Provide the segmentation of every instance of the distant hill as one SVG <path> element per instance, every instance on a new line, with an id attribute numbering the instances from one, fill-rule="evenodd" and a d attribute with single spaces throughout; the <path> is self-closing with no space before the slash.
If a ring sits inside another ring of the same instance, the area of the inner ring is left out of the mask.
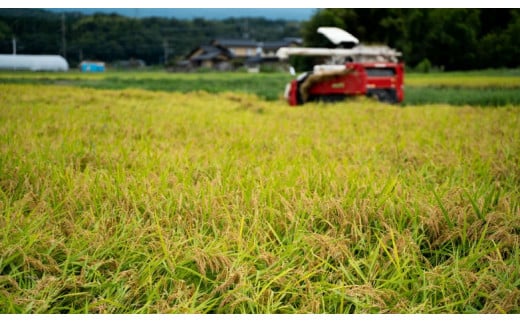
<path id="1" fill-rule="evenodd" d="M 98 13 L 90 15 L 77 11 L 63 13 L 42 9 L 0 9 L 0 53 L 12 53 L 12 37 L 16 38 L 17 54 L 60 54 L 66 57 L 72 67 L 83 59 L 103 60 L 107 62 L 132 59 L 142 59 L 148 64 L 159 64 L 165 62 L 165 58 L 170 59 L 181 58 L 194 48 L 202 44 L 206 44 L 216 38 L 228 38 L 251 39 L 258 41 L 273 41 L 288 37 L 300 37 L 301 21 L 280 19 L 273 20 L 265 18 L 229 18 L 217 20 L 200 18 L 186 19 L 151 17 L 136 19 L 115 13 Z"/>
<path id="2" fill-rule="evenodd" d="M 183 19 L 188 19 L 201 18 L 215 20 L 221 20 L 229 18 L 236 18 L 255 17 L 273 20 L 279 19 L 300 21 L 307 20 L 313 15 L 316 9 L 312 8 L 54 8 L 48 10 L 54 12 L 80 12 L 84 14 L 105 13 L 107 14 L 114 13 L 125 16 L 137 18 L 156 17 Z"/>

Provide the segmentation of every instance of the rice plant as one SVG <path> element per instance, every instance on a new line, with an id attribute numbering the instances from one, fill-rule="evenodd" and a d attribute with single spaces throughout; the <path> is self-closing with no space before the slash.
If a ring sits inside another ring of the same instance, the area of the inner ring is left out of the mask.
<path id="1" fill-rule="evenodd" d="M 265 101 L 252 94 L 225 92 L 214 94 L 201 91 L 186 93 L 133 90 L 106 90 L 50 85 L 0 84 L 0 311 L 4 313 L 518 313 L 520 301 L 520 138 L 518 105 L 498 109 L 441 105 L 394 107 L 363 99 L 334 104 L 310 104 L 293 109 L 281 101 Z"/>

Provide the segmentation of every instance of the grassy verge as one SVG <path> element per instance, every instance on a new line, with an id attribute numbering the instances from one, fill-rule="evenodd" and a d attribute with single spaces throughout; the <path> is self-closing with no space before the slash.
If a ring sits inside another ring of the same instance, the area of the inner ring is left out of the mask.
<path id="1" fill-rule="evenodd" d="M 246 94 L 171 93 L 136 90 L 113 91 L 36 85 L 0 85 L 0 311 L 8 313 L 245 313 L 518 313 L 520 300 L 520 203 L 520 137 L 518 108 L 486 109 L 437 105 L 417 109 L 392 107 L 364 100 L 331 105 L 310 104 L 296 110 L 280 102 L 267 102 Z"/>
<path id="2" fill-rule="evenodd" d="M 258 74 L 236 73 L 189 73 L 143 72 L 139 73 L 125 72 L 112 72 L 100 74 L 88 74 L 75 72 L 67 73 L 23 73 L 0 73 L 0 83 L 11 84 L 40 84 L 74 86 L 102 89 L 126 89 L 130 88 L 147 90 L 185 93 L 189 92 L 204 91 L 211 93 L 218 93 L 230 91 L 254 94 L 268 100 L 276 100 L 282 97 L 285 86 L 293 77 L 288 74 Z"/>
<path id="3" fill-rule="evenodd" d="M 495 107 L 513 105 L 520 105 L 520 88 L 464 88 L 442 87 L 424 87 L 406 87 L 404 105 L 410 106 L 414 106 L 426 104 L 448 104 L 458 106 L 469 105 L 474 106 Z"/>
<path id="4" fill-rule="evenodd" d="M 220 93 L 229 91 L 253 94 L 267 100 L 274 101 L 282 98 L 285 85 L 293 78 L 287 74 L 205 73 L 194 73 L 190 74 L 157 72 L 112 72 L 96 74 L 88 74 L 76 72 L 62 73 L 29 73 L 25 72 L 15 73 L 1 72 L 0 77 L 0 84 L 42 84 L 68 86 L 75 86 L 102 89 L 123 89 L 136 88 L 157 91 L 189 93 L 199 91 L 205 91 L 209 93 Z M 494 106 L 511 105 L 520 105 L 520 78 L 514 71 L 493 71 L 457 73 L 407 74 L 405 84 L 405 98 L 404 105 L 435 104 Z"/>
<path id="5" fill-rule="evenodd" d="M 464 88 L 497 88 L 516 89 L 520 88 L 520 69 L 507 69 L 503 70 L 485 70 L 479 71 L 457 72 L 427 73 L 428 74 L 410 73 L 406 73 L 406 84 L 415 87 L 441 87 Z"/>

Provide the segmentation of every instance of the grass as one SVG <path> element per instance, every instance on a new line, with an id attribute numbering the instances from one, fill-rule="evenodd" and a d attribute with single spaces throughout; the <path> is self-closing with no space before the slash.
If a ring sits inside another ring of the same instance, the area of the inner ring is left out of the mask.
<path id="1" fill-rule="evenodd" d="M 405 81 L 406 86 L 405 93 L 405 104 L 419 105 L 426 104 L 439 104 L 483 106 L 497 106 L 518 105 L 520 102 L 520 78 L 519 70 L 487 70 L 485 71 L 454 72 L 423 74 L 410 73 L 406 74 Z"/>
<path id="2" fill-rule="evenodd" d="M 406 73 L 405 79 L 406 79 L 405 83 L 410 86 L 417 87 L 441 87 L 478 89 L 487 88 L 510 89 L 516 89 L 520 88 L 520 69 L 512 69 L 508 70 L 488 70 L 478 71 L 456 72 L 442 72 L 422 74 L 418 73 Z"/>
<path id="3" fill-rule="evenodd" d="M 46 84 L 84 87 L 102 89 L 125 89 L 129 88 L 159 91 L 187 93 L 197 91 L 205 91 L 211 93 L 218 93 L 232 91 L 255 94 L 265 99 L 272 100 L 277 100 L 282 97 L 285 86 L 293 77 L 288 74 L 272 73 L 255 75 L 244 73 L 178 73 L 156 72 L 115 72 L 86 74 L 77 72 L 59 73 L 48 73 L 8 72 L 0 73 L 0 83 L 17 84 Z"/>
<path id="4" fill-rule="evenodd" d="M 444 104 L 448 103 L 455 106 L 461 106 L 468 105 L 473 106 L 496 107 L 512 105 L 518 106 L 520 103 L 520 88 L 490 88 L 486 87 L 482 88 L 473 88 L 437 87 L 430 87 L 423 86 L 413 88 L 405 87 L 405 105 L 410 106 L 416 106 L 426 104 Z"/>
<path id="5" fill-rule="evenodd" d="M 261 74 L 233 73 L 170 73 L 158 71 L 150 72 L 131 72 L 111 71 L 106 73 L 88 74 L 78 72 L 56 73 L 0 72 L 0 84 L 40 84 L 70 86 L 90 88 L 119 90 L 124 89 L 141 89 L 157 91 L 189 93 L 196 91 L 203 91 L 211 93 L 220 93 L 229 91 L 253 94 L 270 101 L 275 101 L 281 99 L 286 84 L 293 78 L 288 74 L 273 73 Z M 517 70 L 488 70 L 490 71 L 437 73 L 425 74 L 407 73 L 405 79 L 405 100 L 403 105 L 409 106 L 427 104 L 473 105 L 484 106 L 520 105 L 520 77 Z"/>
<path id="6" fill-rule="evenodd" d="M 361 99 L 333 105 L 311 104 L 295 109 L 280 101 L 264 101 L 251 94 L 194 92 L 189 94 L 138 90 L 101 90 L 63 86 L 0 84 L 0 311 L 7 313 L 518 313 L 520 300 L 520 139 L 518 106 L 497 109 L 435 105 L 396 107 Z"/>

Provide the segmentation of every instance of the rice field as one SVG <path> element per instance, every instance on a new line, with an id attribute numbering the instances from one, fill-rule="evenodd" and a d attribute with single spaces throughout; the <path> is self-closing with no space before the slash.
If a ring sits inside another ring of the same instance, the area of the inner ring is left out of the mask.
<path id="1" fill-rule="evenodd" d="M 197 91 L 204 91 L 210 93 L 220 93 L 228 91 L 255 95 L 262 99 L 270 101 L 277 101 L 281 99 L 285 85 L 294 77 L 286 73 L 262 73 L 258 74 L 236 73 L 170 73 L 163 71 L 143 71 L 139 72 L 111 71 L 104 73 L 82 73 L 74 71 L 63 73 L 56 73 L 8 72 L 2 71 L 0 75 L 0 84 L 28 84 L 70 86 L 86 88 L 121 90 L 126 89 L 141 89 L 155 91 L 189 93 Z M 471 72 L 452 72 L 423 74 L 405 73 L 405 99 L 402 105 L 407 106 L 413 106 L 425 104 L 445 104 L 461 106 L 467 105 L 478 106 L 489 106 L 520 105 L 520 68 L 511 70 L 495 70 Z"/>
<path id="2" fill-rule="evenodd" d="M 0 89 L 0 313 L 520 313 L 520 105 L 511 102 L 498 108 L 465 105 L 431 104 L 390 106 L 362 98 L 336 104 L 309 104 L 295 109 L 276 98 L 231 88 L 218 91 L 151 91 L 143 89 L 103 89 L 56 83 L 7 81 L 8 74 L 1 74 Z"/>

